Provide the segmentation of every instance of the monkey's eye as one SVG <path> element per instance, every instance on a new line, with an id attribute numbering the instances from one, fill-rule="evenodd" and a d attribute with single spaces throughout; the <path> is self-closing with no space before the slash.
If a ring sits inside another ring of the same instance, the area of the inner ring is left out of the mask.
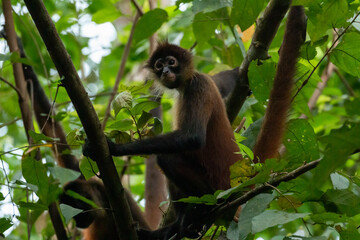
<path id="1" fill-rule="evenodd" d="M 171 56 L 167 58 L 168 60 L 168 65 L 174 67 L 176 67 L 178 65 L 177 60 L 177 59 Z"/>
<path id="2" fill-rule="evenodd" d="M 154 65 L 154 69 L 158 71 L 162 69 L 163 68 L 163 64 L 159 58 L 155 63 Z"/>

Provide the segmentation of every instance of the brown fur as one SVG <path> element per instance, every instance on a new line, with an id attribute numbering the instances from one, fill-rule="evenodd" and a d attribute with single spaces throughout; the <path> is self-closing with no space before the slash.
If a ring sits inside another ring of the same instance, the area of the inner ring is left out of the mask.
<path id="1" fill-rule="evenodd" d="M 224 103 L 216 86 L 212 80 L 207 76 L 203 74 L 196 73 L 193 78 L 187 81 L 195 81 L 194 77 L 197 81 L 201 81 L 201 84 L 198 84 L 198 91 L 202 94 L 197 97 L 201 97 L 201 101 L 188 103 L 186 93 L 181 93 L 177 105 L 177 124 L 178 128 L 185 128 L 190 115 L 201 119 L 202 124 L 206 125 L 206 144 L 200 149 L 186 154 L 191 155 L 190 158 L 196 160 L 205 170 L 207 180 L 215 190 L 220 189 L 226 189 L 230 187 L 230 176 L 229 167 L 238 160 L 241 159 L 241 155 L 234 154 L 240 150 L 234 140 L 234 135 L 230 124 L 226 114 Z M 196 111 L 198 113 L 188 113 Z"/>
<path id="2" fill-rule="evenodd" d="M 263 124 L 254 149 L 254 154 L 260 162 L 264 162 L 267 158 L 274 158 L 278 156 L 278 150 L 284 135 L 287 116 L 291 101 L 291 93 L 294 83 L 294 77 L 296 70 L 296 64 L 300 47 L 304 40 L 303 35 L 306 26 L 305 21 L 304 9 L 300 6 L 294 6 L 290 9 L 283 43 L 280 50 L 280 57 L 273 87 L 271 93 Z"/>

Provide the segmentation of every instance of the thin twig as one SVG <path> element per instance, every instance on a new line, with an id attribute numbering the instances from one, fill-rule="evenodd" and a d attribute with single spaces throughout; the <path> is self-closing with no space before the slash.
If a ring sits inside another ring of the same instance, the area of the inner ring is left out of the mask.
<path id="1" fill-rule="evenodd" d="M 244 126 L 246 119 L 246 117 L 243 117 L 240 123 L 236 129 L 235 128 L 234 132 L 239 133 L 240 131 Z"/>
<path id="2" fill-rule="evenodd" d="M 139 4 L 138 4 L 136 0 L 131 0 L 131 1 L 137 10 L 138 14 L 141 16 L 145 15 L 144 14 L 144 13 L 141 8 Z"/>
<path id="3" fill-rule="evenodd" d="M 54 99 L 49 112 L 47 115 L 47 118 L 41 129 L 41 131 L 42 133 L 47 123 L 50 118 L 50 115 L 52 115 L 55 103 L 58 93 L 60 85 L 58 85 L 55 93 Z M 54 136 L 56 136 L 55 133 Z M 54 127 L 53 128 L 54 130 Z"/>
<path id="4" fill-rule="evenodd" d="M 9 122 L 2 124 L 0 124 L 0 128 L 11 125 L 12 124 L 22 119 L 18 117 L 19 118 L 16 118 Z"/>
<path id="5" fill-rule="evenodd" d="M 273 189 L 277 192 L 288 201 L 293 208 L 296 213 L 298 213 L 298 211 L 296 207 L 290 199 L 285 195 L 277 188 L 274 186 L 267 183 L 264 184 L 272 188 Z M 312 234 L 305 221 L 302 217 L 301 219 L 310 236 L 312 236 Z"/>
<path id="6" fill-rule="evenodd" d="M 292 98 L 292 102 L 298 94 L 302 89 L 308 82 L 310 78 L 321 63 L 325 58 L 326 57 L 327 57 L 330 52 L 336 45 L 339 40 L 347 31 L 350 27 L 355 21 L 356 19 L 360 14 L 360 12 L 358 13 L 357 13 L 353 20 L 350 23 L 344 30 L 343 32 L 339 34 L 332 44 L 329 49 L 328 48 L 326 52 L 324 55 L 313 69 L 307 78 L 302 84 L 298 90 L 297 90 L 295 94 Z"/>
<path id="7" fill-rule="evenodd" d="M 14 85 L 2 77 L 0 77 L 0 80 L 7 84 L 8 85 L 15 90 L 17 94 L 20 99 L 23 99 L 23 97 L 19 89 Z"/>
<path id="8" fill-rule="evenodd" d="M 218 225 L 215 229 L 210 239 L 210 240 L 214 239 L 217 232 L 220 226 Z"/>
<path id="9" fill-rule="evenodd" d="M 141 14 L 137 13 L 134 19 L 130 34 L 127 42 L 122 56 L 119 70 L 116 79 L 112 92 L 110 96 L 106 110 L 102 124 L 102 128 L 104 131 L 108 118 L 110 117 L 111 105 L 112 102 L 115 97 L 116 94 L 121 80 L 123 76 L 124 75 L 126 62 L 128 58 L 130 51 L 132 41 L 135 29 L 136 24 Z"/>
<path id="10" fill-rule="evenodd" d="M 336 68 L 334 68 L 334 71 L 338 76 L 348 91 L 351 96 L 353 97 L 357 96 L 356 95 L 354 91 L 351 87 L 350 85 L 342 73 Z"/>

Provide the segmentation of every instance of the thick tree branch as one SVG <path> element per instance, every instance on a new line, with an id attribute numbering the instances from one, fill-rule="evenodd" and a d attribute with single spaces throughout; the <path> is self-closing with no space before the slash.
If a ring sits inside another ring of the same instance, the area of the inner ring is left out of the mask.
<path id="1" fill-rule="evenodd" d="M 81 82 L 69 55 L 66 50 L 44 5 L 41 0 L 25 0 L 26 5 L 48 50 L 53 61 L 62 80 L 62 84 L 65 88 L 77 112 L 89 140 L 90 145 L 97 149 L 93 157 L 98 164 L 99 169 L 111 207 L 113 211 L 113 215 L 118 233 L 120 239 L 138 239 L 132 223 L 132 217 L 130 213 L 129 207 L 125 197 L 124 189 L 121 183 L 107 145 L 105 136 L 101 128 L 101 124 L 98 118 L 90 100 Z"/>
<path id="2" fill-rule="evenodd" d="M 23 121 L 24 126 L 29 144 L 32 144 L 33 142 L 29 135 L 28 131 L 33 130 L 31 109 L 26 87 L 23 70 L 22 69 L 22 64 L 16 61 L 13 65 L 13 72 L 15 80 L 15 84 L 19 98 L 19 104 Z M 17 52 L 20 56 L 19 46 L 18 48 L 16 37 L 12 13 L 11 0 L 5 0 L 2 2 L 5 19 L 5 30 L 7 37 L 7 42 L 11 53 Z"/>
<path id="3" fill-rule="evenodd" d="M 22 67 L 22 63 L 13 63 L 13 69 L 16 86 L 18 90 L 19 98 L 19 104 L 25 130 L 29 144 L 32 145 L 33 141 L 29 135 L 29 131 L 34 129 L 31 110 L 28 96 L 26 88 L 26 84 Z M 11 52 L 18 52 L 20 56 L 20 51 L 17 42 L 17 37 L 15 31 L 13 18 L 12 13 L 12 8 L 10 0 L 3 0 L 3 9 L 5 17 L 5 29 L 7 42 L 9 46 Z M 56 203 L 55 202 L 50 204 L 48 208 L 50 216 L 57 238 L 61 240 L 67 240 L 67 235 L 63 223 L 58 210 Z M 40 155 L 37 155 L 38 159 L 40 159 Z"/>
<path id="4" fill-rule="evenodd" d="M 281 22 L 289 7 L 292 2 L 289 0 L 271 0 L 265 10 L 263 17 L 258 19 L 256 28 L 251 44 L 247 53 L 240 67 L 239 71 L 240 77 L 236 84 L 236 85 L 226 104 L 227 112 L 230 122 L 234 121 L 243 104 L 247 97 L 249 92 L 248 71 L 249 66 L 252 61 L 256 59 L 262 60 L 269 59 L 268 50 L 273 39 Z"/>

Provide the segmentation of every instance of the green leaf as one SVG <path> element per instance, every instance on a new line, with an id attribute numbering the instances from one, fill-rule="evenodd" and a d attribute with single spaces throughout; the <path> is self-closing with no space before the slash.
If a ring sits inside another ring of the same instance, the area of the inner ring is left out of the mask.
<path id="1" fill-rule="evenodd" d="M 251 149 L 253 149 L 255 145 L 257 137 L 262 125 L 263 119 L 264 118 L 260 118 L 250 125 L 241 135 L 245 137 L 246 138 L 245 140 L 241 142 L 243 144 Z"/>
<path id="2" fill-rule="evenodd" d="M 7 218 L 0 218 L 0 233 L 3 233 L 12 226 L 13 226 L 11 219 Z"/>
<path id="3" fill-rule="evenodd" d="M 114 138 L 117 144 L 118 143 L 126 143 L 131 141 L 131 137 L 129 133 L 123 131 L 113 130 L 115 131 L 111 131 L 109 136 L 111 137 L 109 138 Z"/>
<path id="4" fill-rule="evenodd" d="M 231 187 L 234 187 L 248 180 L 257 173 L 252 165 L 252 161 L 250 159 L 246 158 L 236 162 L 232 165 L 230 167 L 230 183 Z"/>
<path id="5" fill-rule="evenodd" d="M 61 185 L 63 185 L 78 178 L 80 176 L 80 172 L 75 171 L 70 169 L 63 168 L 63 167 L 56 166 L 54 167 L 50 167 L 49 169 L 51 173 L 55 178 L 59 180 Z"/>
<path id="6" fill-rule="evenodd" d="M 136 85 L 132 85 L 128 87 L 127 86 L 127 90 L 131 92 L 132 95 L 143 94 L 143 93 L 148 91 L 149 88 L 153 85 L 154 81 L 155 80 L 149 80 L 144 84 Z"/>
<path id="7" fill-rule="evenodd" d="M 168 20 L 168 15 L 166 11 L 162 9 L 158 8 L 156 8 L 146 13 L 141 17 L 136 26 L 134 33 L 134 42 L 138 42 L 144 39 L 148 38 L 153 34 L 160 28 L 162 24 Z"/>
<path id="8" fill-rule="evenodd" d="M 148 113 L 143 111 L 140 117 L 137 122 L 137 127 L 141 129 L 142 128 L 146 125 L 148 121 L 152 118 L 152 114 Z"/>
<path id="9" fill-rule="evenodd" d="M 48 210 L 48 207 L 45 205 L 41 203 L 37 203 L 27 202 L 20 201 L 18 204 L 20 207 L 25 208 L 31 210 L 44 211 Z"/>
<path id="10" fill-rule="evenodd" d="M 68 195 L 74 198 L 84 202 L 85 203 L 97 209 L 98 208 L 99 208 L 96 204 L 96 203 L 89 199 L 88 199 L 81 195 L 71 190 L 67 190 L 66 193 Z"/>
<path id="11" fill-rule="evenodd" d="M 80 161 L 80 165 L 79 165 L 81 172 L 84 176 L 86 180 L 92 177 L 99 171 L 97 166 L 96 162 L 87 157 L 83 157 Z"/>
<path id="12" fill-rule="evenodd" d="M 311 6 L 307 14 L 310 20 L 308 24 L 308 31 L 312 41 L 316 41 L 326 34 L 327 29 L 340 28 L 346 26 L 350 23 L 345 22 L 351 15 L 349 17 L 350 12 L 348 10 L 348 5 L 347 0 L 330 0 L 324 1 L 321 5 L 316 1 L 312 1 Z"/>
<path id="13" fill-rule="evenodd" d="M 323 158 L 315 170 L 314 179 L 316 179 L 315 186 L 319 186 L 325 182 L 328 178 L 331 173 L 335 171 L 337 167 L 343 165 L 348 158 L 354 151 L 360 147 L 360 123 L 354 123 L 346 122 L 340 129 L 332 130 L 330 134 L 326 136 L 321 138 L 320 141 L 327 145 Z"/>
<path id="14" fill-rule="evenodd" d="M 118 130 L 121 131 L 126 131 L 130 129 L 133 125 L 133 120 L 129 119 L 120 119 L 122 120 L 117 120 L 113 122 L 108 126 L 106 128 L 111 130 L 112 129 Z"/>
<path id="15" fill-rule="evenodd" d="M 211 194 L 206 194 L 201 197 L 197 197 L 191 196 L 186 198 L 182 198 L 176 201 L 177 202 L 193 203 L 196 204 L 214 205 L 217 203 L 217 200 L 215 196 Z"/>
<path id="16" fill-rule="evenodd" d="M 345 109 L 347 114 L 352 115 L 360 115 L 359 108 L 360 110 L 360 99 L 358 98 L 352 98 L 350 99 L 346 99 L 345 102 Z"/>
<path id="17" fill-rule="evenodd" d="M 198 43 L 202 44 L 209 40 L 209 39 L 215 35 L 215 30 L 220 22 L 215 19 L 218 19 L 216 12 L 206 13 L 200 12 L 195 15 L 193 23 L 193 32 L 195 36 Z"/>
<path id="18" fill-rule="evenodd" d="M 350 184 L 350 180 L 345 177 L 337 173 L 333 173 L 330 175 L 334 190 L 341 190 L 349 188 Z"/>
<path id="19" fill-rule="evenodd" d="M 154 118 L 154 125 L 152 129 L 152 133 L 153 131 L 154 135 L 158 135 L 162 133 L 163 129 L 163 126 L 161 120 L 158 118 Z"/>
<path id="20" fill-rule="evenodd" d="M 252 227 L 251 232 L 254 233 L 260 232 L 270 227 L 272 227 L 281 224 L 285 224 L 293 221 L 300 218 L 303 218 L 309 215 L 311 213 L 290 213 L 282 211 L 274 210 L 267 210 L 261 214 L 254 217 L 252 221 Z"/>
<path id="21" fill-rule="evenodd" d="M 115 20 L 121 16 L 121 12 L 118 10 L 117 10 L 115 6 L 111 6 L 101 9 L 92 15 L 92 21 L 99 24 L 107 22 L 110 22 Z"/>
<path id="22" fill-rule="evenodd" d="M 340 239 L 343 240 L 360 240 L 360 235 L 358 231 L 358 229 L 354 228 L 352 229 L 346 229 L 339 231 L 340 235 Z"/>
<path id="23" fill-rule="evenodd" d="M 4 194 L 0 192 L 0 201 L 4 200 L 6 198 L 2 195 Z"/>
<path id="24" fill-rule="evenodd" d="M 42 201 L 42 202 L 47 203 L 48 198 L 49 184 L 49 180 L 47 176 L 47 170 L 45 166 L 39 161 L 35 160 L 35 159 L 30 157 L 26 157 L 26 158 L 22 160 L 22 170 L 23 176 L 28 183 L 35 185 L 38 187 L 38 191 L 36 192 L 38 196 Z"/>
<path id="25" fill-rule="evenodd" d="M 66 135 L 66 140 L 69 146 L 75 146 L 79 144 L 79 129 L 75 129 L 71 131 Z"/>
<path id="26" fill-rule="evenodd" d="M 332 52 L 330 56 L 331 60 L 335 65 L 353 76 L 360 77 L 360 50 L 359 46 L 360 38 L 360 32 L 350 32 L 345 34 L 342 40 L 336 47 Z"/>
<path id="27" fill-rule="evenodd" d="M 140 115 L 143 111 L 148 112 L 153 109 L 159 106 L 159 103 L 154 101 L 144 101 L 135 105 L 131 110 L 132 114 L 135 115 Z"/>
<path id="28" fill-rule="evenodd" d="M 250 64 L 249 69 L 249 83 L 254 95 L 256 99 L 264 104 L 266 104 L 266 102 L 269 98 L 270 92 L 273 86 L 274 78 L 276 70 L 276 65 L 275 63 L 271 61 L 266 61 L 262 63 L 264 64 L 258 65 L 257 65 L 256 61 L 252 61 Z"/>
<path id="29" fill-rule="evenodd" d="M 331 212 L 323 212 L 325 213 L 315 214 L 311 215 L 311 219 L 315 222 L 321 224 L 326 224 L 332 226 L 337 223 L 347 222 L 348 218 L 346 215 L 343 215 Z"/>
<path id="30" fill-rule="evenodd" d="M 37 133 L 31 130 L 29 130 L 29 134 L 32 139 L 36 142 L 43 141 L 41 140 L 48 141 L 54 141 L 58 140 L 56 138 L 52 138 L 47 136 L 42 133 Z"/>
<path id="31" fill-rule="evenodd" d="M 311 41 L 307 41 L 301 46 L 300 53 L 300 57 L 305 59 L 307 60 L 311 60 L 315 58 L 317 54 L 317 52 L 315 46 L 311 44 Z"/>
<path id="32" fill-rule="evenodd" d="M 264 0 L 250 0 L 252 1 L 244 0 L 234 0 L 231 15 L 231 20 L 234 26 L 236 24 L 240 26 L 241 30 L 244 31 L 248 28 L 255 23 L 255 21 L 262 10 L 266 1 Z"/>
<path id="33" fill-rule="evenodd" d="M 360 213 L 360 200 L 359 196 L 358 196 L 351 191 L 346 189 L 347 190 L 331 190 L 333 189 L 326 191 L 325 197 L 326 201 L 335 204 L 338 208 L 340 213 L 345 213 L 346 215 L 351 217 Z"/>
<path id="34" fill-rule="evenodd" d="M 124 91 L 120 93 L 119 93 L 112 102 L 112 107 L 115 112 L 115 116 L 117 115 L 122 108 L 128 108 L 128 109 L 132 107 L 132 102 L 133 98 L 131 93 L 128 91 Z"/>
<path id="35" fill-rule="evenodd" d="M 83 210 L 71 207 L 71 206 L 64 204 L 60 204 L 60 209 L 62 214 L 65 218 L 65 222 L 67 223 L 75 216 L 82 212 L 83 212 Z"/>
<path id="36" fill-rule="evenodd" d="M 64 111 L 61 111 L 57 113 L 54 118 L 56 121 L 61 121 L 66 117 L 68 116 L 68 113 Z"/>
<path id="37" fill-rule="evenodd" d="M 232 222 L 227 232 L 227 237 L 231 239 L 245 240 L 247 236 L 251 233 L 252 223 L 252 219 L 266 210 L 266 209 L 270 203 L 275 197 L 271 194 L 262 193 L 256 196 L 247 202 L 245 206 L 242 210 L 239 219 L 238 223 Z"/>
<path id="38" fill-rule="evenodd" d="M 301 164 L 305 162 L 309 162 L 315 160 L 319 158 L 318 142 L 314 131 L 310 124 L 306 120 L 302 119 L 292 119 L 288 123 L 283 142 L 286 148 L 287 157 L 291 163 L 296 164 Z"/>

